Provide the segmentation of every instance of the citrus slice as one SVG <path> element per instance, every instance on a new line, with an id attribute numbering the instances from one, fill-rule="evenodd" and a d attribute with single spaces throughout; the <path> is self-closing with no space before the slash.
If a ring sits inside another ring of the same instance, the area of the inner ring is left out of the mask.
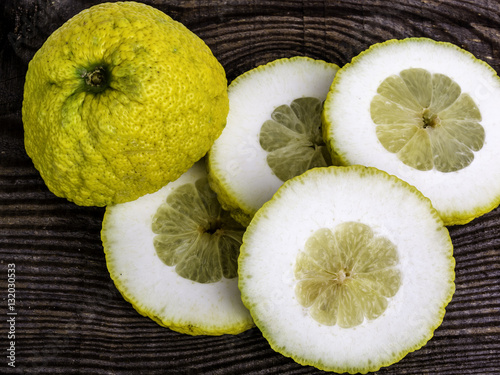
<path id="1" fill-rule="evenodd" d="M 492 68 L 466 51 L 450 43 L 437 42 L 426 38 L 411 38 L 402 40 L 392 40 L 372 46 L 343 67 L 336 76 L 324 105 L 324 137 L 331 152 L 344 165 L 359 164 L 382 169 L 403 179 L 416 187 L 432 201 L 446 225 L 464 224 L 496 207 L 500 202 L 500 167 L 498 163 L 500 136 L 499 117 L 500 79 Z"/>
<path id="2" fill-rule="evenodd" d="M 217 194 L 222 205 L 226 209 L 242 224 L 247 225 L 254 214 L 276 191 L 284 181 L 302 173 L 311 168 L 331 165 L 332 161 L 322 137 L 321 122 L 322 105 L 337 69 L 336 65 L 305 57 L 295 57 L 276 60 L 249 71 L 235 79 L 228 88 L 230 108 L 225 129 L 209 151 L 208 165 L 210 185 Z"/>
<path id="3" fill-rule="evenodd" d="M 130 302 L 138 312 L 175 331 L 195 335 L 237 334 L 253 326 L 252 319 L 242 303 L 237 284 L 237 259 L 244 229 L 227 212 L 222 210 L 213 191 L 209 187 L 204 164 L 198 162 L 177 180 L 170 183 L 155 193 L 143 196 L 134 201 L 107 207 L 101 235 L 108 269 L 115 284 L 126 300 Z"/>
<path id="4" fill-rule="evenodd" d="M 256 214 L 244 234 L 239 260 L 239 285 L 244 303 L 250 311 L 257 325 L 274 350 L 292 358 L 299 363 L 330 371 L 356 373 L 374 371 L 399 361 L 409 352 L 419 349 L 433 336 L 433 332 L 442 322 L 446 308 L 454 292 L 454 261 L 452 243 L 447 229 L 428 199 L 412 186 L 396 177 L 374 168 L 358 166 L 314 168 L 286 182 Z"/>

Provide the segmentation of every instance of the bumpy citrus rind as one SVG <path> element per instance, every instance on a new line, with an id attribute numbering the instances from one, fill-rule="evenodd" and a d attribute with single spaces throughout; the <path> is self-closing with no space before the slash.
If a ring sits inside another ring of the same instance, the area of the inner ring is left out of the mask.
<path id="1" fill-rule="evenodd" d="M 27 70 L 22 113 L 25 135 L 25 148 L 49 189 L 56 195 L 82 205 L 102 206 L 134 200 L 144 194 L 153 192 L 177 178 L 205 154 L 224 127 L 228 110 L 227 83 L 224 70 L 205 43 L 187 28 L 151 6 L 133 2 L 99 4 L 83 11 L 72 18 L 52 34 L 34 56 Z M 102 91 L 87 90 L 85 75 L 95 68 L 103 68 L 108 74 L 107 88 Z"/>

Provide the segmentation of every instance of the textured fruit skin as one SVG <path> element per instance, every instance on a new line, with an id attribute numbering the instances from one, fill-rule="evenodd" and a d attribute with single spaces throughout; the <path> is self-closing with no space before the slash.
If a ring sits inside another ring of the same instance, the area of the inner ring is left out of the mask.
<path id="1" fill-rule="evenodd" d="M 30 62 L 26 78 L 22 113 L 25 133 L 25 149 L 52 193 L 81 205 L 102 206 L 130 201 L 148 193 L 152 193 L 181 175 L 206 153 L 225 126 L 228 109 L 227 82 L 224 70 L 205 43 L 184 26 L 153 7 L 133 2 L 100 4 L 80 12 L 52 34 Z M 89 73 L 100 67 L 105 72 L 106 82 L 105 87 L 91 87 L 86 83 Z"/>

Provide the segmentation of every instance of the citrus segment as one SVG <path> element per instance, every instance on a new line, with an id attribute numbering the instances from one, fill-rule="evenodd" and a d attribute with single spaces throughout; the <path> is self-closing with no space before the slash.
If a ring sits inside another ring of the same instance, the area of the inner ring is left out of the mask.
<path id="1" fill-rule="evenodd" d="M 213 192 L 209 190 L 204 162 L 199 161 L 178 179 L 154 193 L 145 195 L 134 201 L 108 206 L 104 218 L 101 234 L 108 270 L 117 288 L 123 296 L 139 313 L 152 319 L 161 325 L 176 331 L 193 335 L 209 335 L 236 334 L 252 327 L 253 322 L 249 313 L 242 303 L 237 284 L 237 261 L 243 228 L 222 210 Z"/>
<path id="2" fill-rule="evenodd" d="M 271 199 L 259 209 L 245 232 L 238 262 L 239 284 L 243 301 L 250 311 L 256 324 L 273 349 L 305 365 L 311 365 L 323 370 L 354 373 L 376 371 L 402 359 L 406 354 L 423 346 L 442 322 L 446 307 L 454 292 L 454 261 L 449 233 L 428 199 L 408 183 L 374 168 L 352 166 L 315 168 L 285 182 Z"/>
<path id="3" fill-rule="evenodd" d="M 389 240 L 383 237 L 376 237 L 369 226 L 355 222 L 346 222 L 336 226 L 334 231 L 324 228 L 317 230 L 306 242 L 304 252 L 299 253 L 293 274 L 298 281 L 295 292 L 299 303 L 305 307 L 310 307 L 309 314 L 321 324 L 330 325 L 338 324 L 341 328 L 349 328 L 361 324 L 365 318 L 374 319 L 381 315 L 387 306 L 387 298 L 394 296 L 399 288 L 400 274 L 396 266 L 398 262 L 397 250 Z"/>
<path id="4" fill-rule="evenodd" d="M 482 119 L 478 109 L 470 95 L 461 93 L 460 86 L 444 74 L 432 74 L 420 68 L 402 70 L 399 75 L 390 76 L 381 83 L 373 100 L 370 108 L 373 121 L 377 126 L 376 132 L 379 140 L 388 151 L 397 153 L 400 160 L 407 165 L 423 171 L 433 169 L 443 172 L 451 172 L 467 167 L 474 159 L 473 151 L 479 151 L 484 141 L 484 130 L 478 122 Z M 455 125 L 456 121 L 461 121 L 460 125 Z"/>
<path id="5" fill-rule="evenodd" d="M 210 186 L 216 193 L 223 208 L 229 211 L 238 222 L 247 225 L 255 213 L 265 202 L 269 200 L 284 181 L 314 167 L 329 165 L 333 162 L 323 143 L 320 117 L 323 103 L 338 66 L 319 60 L 298 56 L 291 58 L 279 59 L 246 72 L 232 81 L 228 89 L 230 108 L 225 129 L 209 151 L 208 164 Z"/>
<path id="6" fill-rule="evenodd" d="M 229 278 L 237 277 L 237 259 L 244 229 L 241 225 L 234 221 L 228 213 L 221 209 L 215 194 L 209 187 L 207 178 L 200 178 L 193 183 L 182 185 L 170 193 L 165 202 L 158 209 L 152 221 L 152 231 L 156 234 L 153 241 L 157 254 L 162 261 L 169 266 L 174 266 L 177 273 L 181 276 L 190 280 L 203 283 L 218 282 L 222 277 Z"/>
<path id="7" fill-rule="evenodd" d="M 262 126 L 259 137 L 260 144 L 264 150 L 268 152 L 267 162 L 275 175 L 281 180 L 285 181 L 315 167 L 324 167 L 332 164 L 330 155 L 322 138 L 321 123 L 322 101 L 312 97 L 295 99 L 290 105 L 282 105 L 276 108 L 271 115 L 272 120 L 267 120 Z"/>
<path id="8" fill-rule="evenodd" d="M 493 145 L 500 143 L 500 128 L 497 123 L 500 116 L 500 79 L 491 67 L 468 52 L 450 43 L 438 42 L 425 38 L 409 38 L 376 44 L 355 57 L 337 73 L 324 104 L 323 119 L 323 136 L 333 159 L 344 165 L 356 164 L 375 167 L 397 176 L 413 185 L 432 201 L 446 225 L 464 224 L 498 206 L 500 202 L 500 167 L 497 162 L 499 149 Z"/>

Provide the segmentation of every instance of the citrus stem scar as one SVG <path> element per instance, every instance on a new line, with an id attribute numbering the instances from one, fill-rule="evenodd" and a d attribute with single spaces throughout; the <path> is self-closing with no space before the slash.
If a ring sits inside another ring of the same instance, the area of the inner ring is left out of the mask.
<path id="1" fill-rule="evenodd" d="M 100 67 L 96 67 L 93 71 L 87 72 L 84 75 L 85 83 L 90 86 L 95 87 L 100 87 L 106 84 L 106 75 L 105 70 L 103 67 L 99 66 Z"/>

